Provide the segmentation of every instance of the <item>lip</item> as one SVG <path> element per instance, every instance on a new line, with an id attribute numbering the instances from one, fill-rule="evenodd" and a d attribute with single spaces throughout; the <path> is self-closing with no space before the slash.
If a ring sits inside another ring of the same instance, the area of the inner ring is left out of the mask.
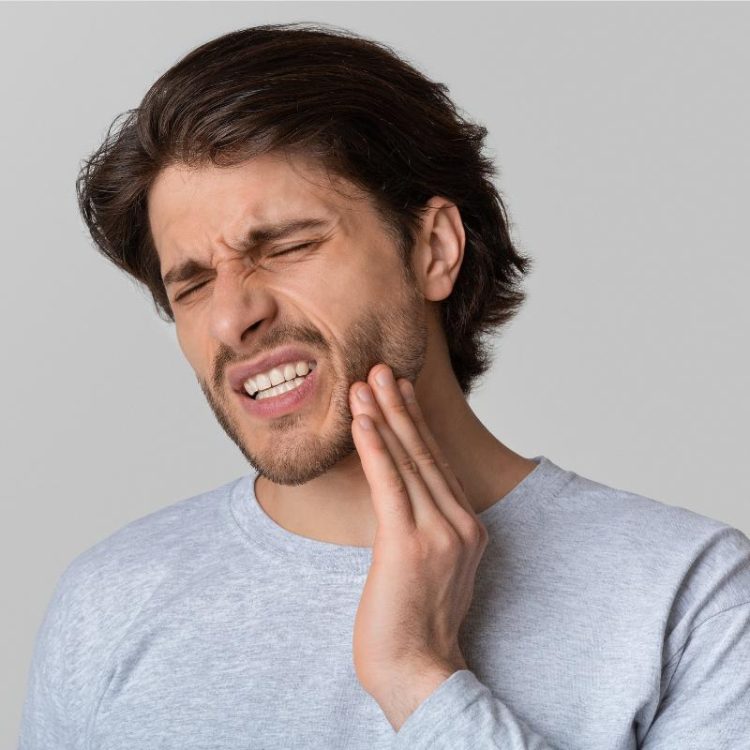
<path id="1" fill-rule="evenodd" d="M 238 393 L 245 394 L 243 384 L 247 379 L 259 373 L 267 371 L 278 365 L 288 362 L 296 362 L 302 360 L 308 362 L 315 361 L 317 369 L 317 359 L 301 348 L 296 346 L 288 346 L 278 349 L 270 354 L 252 361 L 233 366 L 227 369 L 227 379 L 231 388 Z"/>
<path id="2" fill-rule="evenodd" d="M 258 401 L 250 397 L 244 390 L 238 394 L 243 409 L 254 417 L 263 418 L 270 418 L 287 413 L 301 406 L 312 394 L 317 384 L 320 365 L 316 364 L 315 368 L 306 376 L 302 385 L 295 389 L 276 396 L 268 397 Z"/>

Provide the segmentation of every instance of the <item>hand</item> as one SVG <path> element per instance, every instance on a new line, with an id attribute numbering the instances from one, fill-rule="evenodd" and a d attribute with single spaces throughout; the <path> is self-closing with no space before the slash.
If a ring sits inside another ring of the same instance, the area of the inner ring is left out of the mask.
<path id="1" fill-rule="evenodd" d="M 396 729 L 437 686 L 458 669 L 468 669 L 458 646 L 458 633 L 472 600 L 476 570 L 488 540 L 488 533 L 471 506 L 423 418 L 410 383 L 405 378 L 395 382 L 390 367 L 379 363 L 369 373 L 367 386 L 358 380 L 350 389 L 353 438 L 370 488 L 377 525 L 372 554 L 372 561 L 354 623 L 353 652 L 356 675 L 363 686 L 377 700 Z M 366 404 L 357 395 L 364 387 L 372 399 Z M 364 428 L 362 415 L 370 416 L 371 429 Z M 385 386 L 376 382 L 381 373 L 386 379 Z"/>

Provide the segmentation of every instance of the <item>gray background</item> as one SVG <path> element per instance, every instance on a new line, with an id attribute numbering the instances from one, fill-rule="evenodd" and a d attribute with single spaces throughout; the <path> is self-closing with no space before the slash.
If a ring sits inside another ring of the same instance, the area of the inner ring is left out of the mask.
<path id="1" fill-rule="evenodd" d="M 77 212 L 73 184 L 81 159 L 98 145 L 115 115 L 136 105 L 156 77 L 193 47 L 227 31 L 259 23 L 302 20 L 330 22 L 387 42 L 430 76 L 448 84 L 456 103 L 490 129 L 489 146 L 501 169 L 499 181 L 520 247 L 536 258 L 527 304 L 497 345 L 494 368 L 470 400 L 473 408 L 495 436 L 524 456 L 542 455 L 579 474 L 714 517 L 750 533 L 750 476 L 747 472 L 749 271 L 747 208 L 750 203 L 750 106 L 748 98 L 750 7 L 745 3 L 170 3 L 0 4 L 0 125 L 2 222 L 3 472 L 1 562 L 3 592 L 0 747 L 14 745 L 34 636 L 56 580 L 72 558 L 132 519 L 245 474 L 245 460 L 217 425 L 177 344 L 173 328 L 157 319 L 147 295 L 95 253 Z"/>

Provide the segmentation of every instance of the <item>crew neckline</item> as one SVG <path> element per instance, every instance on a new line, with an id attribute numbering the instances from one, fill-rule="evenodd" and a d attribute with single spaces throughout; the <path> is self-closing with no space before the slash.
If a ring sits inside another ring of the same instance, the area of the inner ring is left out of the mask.
<path id="1" fill-rule="evenodd" d="M 249 545 L 259 551 L 269 553 L 286 564 L 317 571 L 360 575 L 368 574 L 372 559 L 372 548 L 337 544 L 305 537 L 290 531 L 279 525 L 264 511 L 255 494 L 255 482 L 258 476 L 257 471 L 252 471 L 236 480 L 228 496 L 229 511 Z M 538 465 L 505 495 L 477 516 L 488 529 L 499 521 L 505 521 L 531 504 L 550 499 L 574 474 L 563 469 L 541 454 L 531 458 Z"/>

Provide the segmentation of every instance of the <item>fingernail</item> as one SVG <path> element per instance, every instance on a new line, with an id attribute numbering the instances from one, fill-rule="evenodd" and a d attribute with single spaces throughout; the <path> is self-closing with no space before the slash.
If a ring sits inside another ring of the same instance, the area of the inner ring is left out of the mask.
<path id="1" fill-rule="evenodd" d="M 360 386 L 357 391 L 357 398 L 364 403 L 372 403 L 372 396 L 370 390 L 368 386 Z"/>
<path id="2" fill-rule="evenodd" d="M 382 387 L 390 385 L 393 381 L 392 375 L 390 369 L 382 369 L 376 374 L 375 379 L 378 384 Z"/>
<path id="3" fill-rule="evenodd" d="M 405 379 L 401 379 L 399 382 L 399 388 L 402 396 L 406 402 L 413 402 L 415 399 L 414 390 L 412 385 L 409 381 Z"/>

